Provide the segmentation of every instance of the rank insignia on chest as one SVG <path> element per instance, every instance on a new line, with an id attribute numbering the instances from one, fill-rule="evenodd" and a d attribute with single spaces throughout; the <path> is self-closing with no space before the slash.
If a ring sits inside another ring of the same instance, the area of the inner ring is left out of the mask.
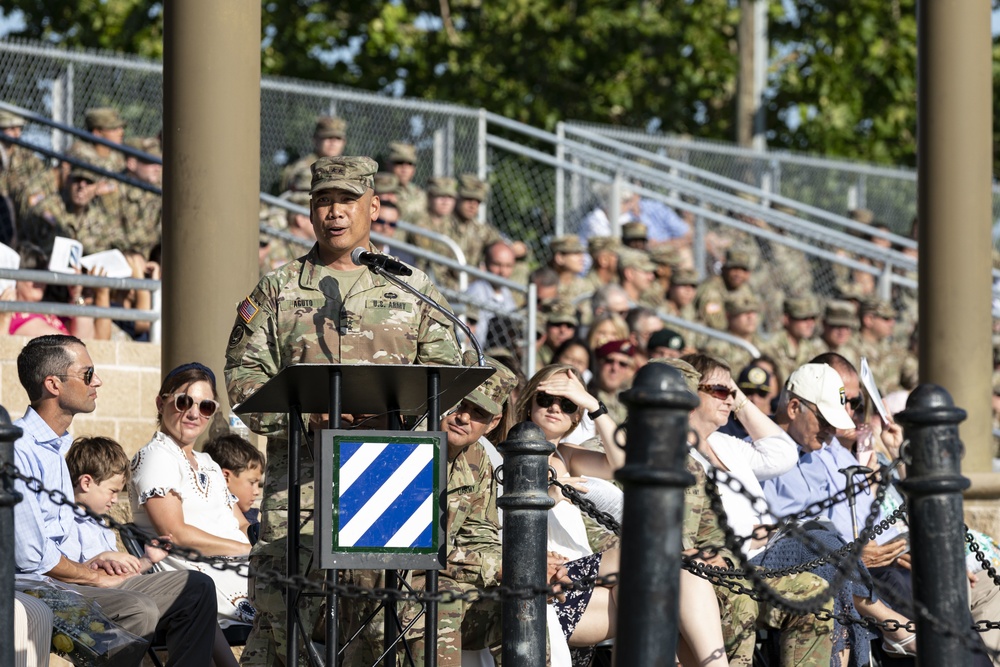
<path id="1" fill-rule="evenodd" d="M 244 323 L 249 324 L 259 311 L 259 307 L 253 301 L 249 296 L 240 303 L 238 309 L 238 313 Z"/>

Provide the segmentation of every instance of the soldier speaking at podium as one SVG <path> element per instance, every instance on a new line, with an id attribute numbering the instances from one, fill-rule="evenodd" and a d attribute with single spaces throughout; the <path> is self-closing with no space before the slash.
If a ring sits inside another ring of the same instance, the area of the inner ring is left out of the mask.
<path id="1" fill-rule="evenodd" d="M 303 363 L 461 364 L 461 354 L 452 325 L 444 315 L 351 260 L 351 253 L 356 247 L 377 253 L 369 238 L 371 223 L 379 217 L 380 203 L 372 187 L 378 164 L 368 157 L 345 156 L 319 159 L 312 166 L 310 211 L 317 242 L 307 254 L 264 276 L 249 296 L 240 303 L 227 349 L 226 378 L 231 404 L 241 403 L 286 366 Z M 250 555 L 253 568 L 284 571 L 285 540 L 288 526 L 288 462 L 285 416 L 256 414 L 243 416 L 250 429 L 268 438 L 260 540 Z M 285 611 L 281 588 L 269 582 L 255 582 L 249 593 L 258 615 L 240 663 L 244 665 L 282 665 L 286 654 Z M 313 461 L 307 454 L 301 462 L 302 494 L 300 524 L 311 518 L 314 506 Z M 447 303 L 425 274 L 415 269 L 406 282 L 442 305 Z M 320 613 L 320 599 L 303 597 L 299 604 L 307 636 Z M 308 521 L 302 529 L 302 573 L 313 549 L 313 521 Z M 316 416 L 311 419 L 313 429 L 321 426 Z"/>

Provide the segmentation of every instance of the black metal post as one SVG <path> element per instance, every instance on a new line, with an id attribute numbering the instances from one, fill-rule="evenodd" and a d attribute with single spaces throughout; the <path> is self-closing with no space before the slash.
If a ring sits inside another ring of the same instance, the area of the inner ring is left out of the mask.
<path id="1" fill-rule="evenodd" d="M 545 585 L 547 580 L 546 550 L 548 510 L 555 502 L 548 496 L 549 456 L 556 449 L 545 438 L 540 428 L 531 422 L 522 422 L 512 428 L 506 441 L 497 446 L 503 457 L 503 494 L 496 503 L 503 510 L 504 524 L 502 560 L 505 564 L 503 582 L 505 586 L 520 589 Z M 534 667 L 545 664 L 545 594 L 540 594 L 525 598 L 505 598 L 502 603 L 502 629 L 503 635 L 502 660 L 505 667 Z"/>
<path id="2" fill-rule="evenodd" d="M 908 499 L 913 588 L 916 607 L 924 606 L 933 619 L 938 619 L 969 639 L 971 622 L 966 581 L 962 492 L 971 483 L 959 473 L 964 448 L 958 434 L 958 424 L 966 418 L 966 412 L 954 406 L 951 396 L 943 387 L 923 383 L 910 394 L 905 411 L 895 415 L 909 441 L 911 461 L 907 462 L 907 479 L 900 484 Z M 949 636 L 921 613 L 916 613 L 918 664 L 957 667 L 972 664 L 972 655 L 962 637 Z"/>
<path id="3" fill-rule="evenodd" d="M 614 651 L 616 665 L 671 666 L 675 663 L 678 628 L 679 584 L 681 561 L 684 488 L 695 481 L 685 470 L 689 411 L 698 404 L 698 398 L 689 390 L 680 372 L 665 364 L 651 363 L 643 367 L 635 377 L 632 388 L 621 397 L 629 409 L 625 466 L 614 475 L 623 484 L 624 497 L 618 601 L 619 617 Z"/>
<path id="4" fill-rule="evenodd" d="M 0 486 L 0 544 L 9 545 L 0 556 L 0 665 L 13 665 L 15 658 L 14 631 L 14 589 L 15 565 L 13 545 L 15 540 L 13 506 L 21 500 L 21 495 L 14 490 L 14 480 L 2 474 Z M 13 464 L 13 444 L 23 434 L 20 428 L 12 425 L 7 410 L 0 406 L 0 469 Z"/>
<path id="5" fill-rule="evenodd" d="M 424 630 L 425 652 L 424 667 L 437 667 L 438 603 L 432 600 L 428 600 L 425 609 L 425 625 Z M 439 431 L 441 427 L 440 402 L 440 374 L 433 370 L 428 373 L 427 380 L 428 430 L 433 431 Z M 429 569 L 425 571 L 425 589 L 428 594 L 436 594 L 438 590 L 438 570 Z M 446 516 L 447 500 L 447 491 L 445 488 L 438 505 L 438 510 L 444 521 Z M 447 450 L 442 454 L 447 457 Z"/>
<path id="6" fill-rule="evenodd" d="M 289 416 L 289 458 L 288 473 L 289 477 L 288 510 L 288 531 L 286 549 L 286 575 L 290 580 L 299 574 L 300 501 L 300 457 L 302 433 L 301 428 L 302 413 L 299 406 L 292 406 Z M 289 667 L 298 667 L 298 636 L 297 607 L 299 592 L 289 584 L 285 587 L 286 603 L 286 634 L 287 640 L 285 664 Z M 309 641 L 309 637 L 304 638 Z"/>
<path id="7" fill-rule="evenodd" d="M 339 621 L 338 598 L 334 588 L 338 578 L 338 569 L 330 569 L 325 574 L 325 580 L 327 587 L 326 600 L 325 667 L 336 667 L 339 650 L 338 625 Z M 329 404 L 328 421 L 330 429 L 340 429 L 342 425 L 341 415 L 342 395 L 342 373 L 338 367 L 331 371 L 329 381 Z M 318 542 L 319 531 L 328 527 L 314 525 L 314 548 L 318 548 Z M 330 465 L 325 461 L 321 463 L 314 461 L 315 469 L 317 473 L 314 477 L 318 480 L 318 474 L 319 465 Z M 313 451 L 320 452 L 318 442 Z"/>

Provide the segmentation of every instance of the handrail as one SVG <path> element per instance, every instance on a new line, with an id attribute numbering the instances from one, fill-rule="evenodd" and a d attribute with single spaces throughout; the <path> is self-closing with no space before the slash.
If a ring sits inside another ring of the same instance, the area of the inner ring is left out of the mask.
<path id="1" fill-rule="evenodd" d="M 43 270 L 0 268 L 0 279 L 40 282 L 45 284 L 107 288 L 118 290 L 129 290 L 134 289 L 148 291 L 157 291 L 161 289 L 161 281 L 149 279 L 127 278 L 116 278 L 83 274 L 65 273 Z"/>
<path id="2" fill-rule="evenodd" d="M 669 324 L 690 330 L 700 334 L 719 339 L 742 348 L 751 354 L 754 359 L 760 358 L 761 353 L 757 347 L 750 343 L 731 334 L 667 313 L 659 309 L 655 314 Z M 740 369 L 732 369 L 738 373 Z"/>
<path id="3" fill-rule="evenodd" d="M 144 321 L 155 322 L 159 320 L 161 316 L 160 312 L 113 307 L 105 307 L 45 302 L 0 301 L 0 312 L 23 312 L 44 314 L 62 317 L 92 317 L 98 319 L 104 318 L 121 321 Z"/>
<path id="4" fill-rule="evenodd" d="M 446 235 L 428 230 L 422 228 L 402 220 L 398 220 L 397 225 L 398 229 L 404 231 L 417 234 L 447 246 L 454 253 L 456 261 L 464 266 L 467 265 L 467 260 L 462 249 L 458 245 L 455 241 Z M 459 289 L 464 292 L 468 287 L 468 276 L 464 270 L 459 273 Z M 396 242 L 394 238 L 392 242 Z"/>

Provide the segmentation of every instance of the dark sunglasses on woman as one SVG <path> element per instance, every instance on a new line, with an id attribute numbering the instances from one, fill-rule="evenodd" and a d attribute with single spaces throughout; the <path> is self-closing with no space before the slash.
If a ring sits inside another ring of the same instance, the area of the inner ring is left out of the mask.
<path id="1" fill-rule="evenodd" d="M 536 404 L 541 408 L 546 409 L 550 407 L 558 401 L 559 406 L 562 412 L 568 415 L 573 414 L 578 410 L 578 406 L 569 399 L 560 397 L 556 397 L 543 392 L 538 392 L 535 397 Z"/>
<path id="2" fill-rule="evenodd" d="M 719 400 L 724 401 L 728 398 L 735 398 L 736 394 L 736 390 L 730 388 L 729 386 L 715 384 L 717 385 L 699 385 L 698 389 L 703 392 L 708 394 Z"/>

